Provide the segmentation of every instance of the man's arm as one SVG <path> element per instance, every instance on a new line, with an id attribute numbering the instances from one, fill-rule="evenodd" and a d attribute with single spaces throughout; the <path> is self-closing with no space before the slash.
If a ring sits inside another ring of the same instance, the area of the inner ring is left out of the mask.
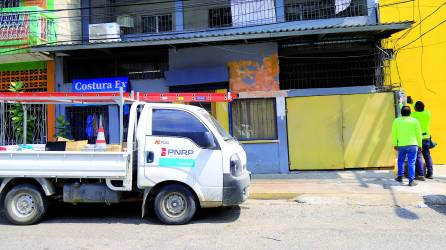
<path id="1" fill-rule="evenodd" d="M 397 147 L 398 145 L 397 129 L 397 120 L 394 120 L 392 126 L 392 142 L 394 147 Z"/>
<path id="2" fill-rule="evenodd" d="M 418 143 L 418 147 L 421 148 L 422 146 L 422 133 L 420 125 L 418 121 L 419 120 L 417 120 L 415 128 L 416 138 Z"/>

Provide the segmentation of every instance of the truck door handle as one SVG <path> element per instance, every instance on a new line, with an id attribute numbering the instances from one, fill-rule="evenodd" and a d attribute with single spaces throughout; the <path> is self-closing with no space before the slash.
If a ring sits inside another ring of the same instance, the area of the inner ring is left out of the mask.
<path id="1" fill-rule="evenodd" d="M 149 163 L 153 163 L 154 159 L 154 152 L 152 151 L 148 151 L 146 155 L 146 162 Z"/>

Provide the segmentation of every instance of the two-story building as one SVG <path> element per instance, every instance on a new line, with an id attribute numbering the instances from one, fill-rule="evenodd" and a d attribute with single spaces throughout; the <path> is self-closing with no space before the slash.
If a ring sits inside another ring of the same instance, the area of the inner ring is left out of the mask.
<path id="1" fill-rule="evenodd" d="M 208 1 L 197 0 L 147 1 L 81 0 L 82 39 L 60 44 L 34 47 L 32 52 L 48 52 L 54 56 L 56 91 L 92 91 L 108 91 L 117 89 L 101 89 L 102 82 L 126 82 L 126 91 L 165 92 L 234 92 L 240 95 L 233 103 L 199 104 L 213 114 L 232 135 L 242 142 L 248 154 L 249 168 L 256 173 L 287 173 L 292 170 L 359 168 L 392 166 L 394 154 L 390 142 L 390 126 L 395 114 L 393 93 L 385 86 L 390 56 L 389 52 L 381 48 L 381 40 L 411 26 L 408 22 L 381 23 L 378 18 L 378 11 L 374 0 L 230 0 Z M 113 119 L 119 111 L 113 106 L 72 106 L 59 108 L 58 114 L 64 114 L 73 125 L 72 134 L 75 139 L 87 139 L 86 125 L 101 116 L 106 128 L 108 143 L 118 142 L 118 126 Z"/>
<path id="2" fill-rule="evenodd" d="M 59 44 L 65 39 L 72 40 L 80 31 L 75 32 L 81 21 L 72 20 L 68 21 L 67 17 L 77 15 L 78 10 L 67 8 L 79 8 L 80 1 L 76 0 L 65 0 L 61 1 L 47 0 L 2 0 L 0 4 L 0 91 L 9 91 L 12 82 L 19 82 L 23 83 L 22 91 L 54 91 L 54 78 L 55 74 L 53 57 L 44 52 L 31 52 L 31 47 L 42 45 Z M 40 105 L 31 105 L 28 111 L 33 119 L 33 142 L 38 143 L 43 143 L 54 136 L 55 118 L 54 108 Z M 0 144 L 18 144 L 16 131 L 7 105 L 1 105 L 0 110 Z M 55 8 L 62 8 L 65 10 L 55 12 Z"/>

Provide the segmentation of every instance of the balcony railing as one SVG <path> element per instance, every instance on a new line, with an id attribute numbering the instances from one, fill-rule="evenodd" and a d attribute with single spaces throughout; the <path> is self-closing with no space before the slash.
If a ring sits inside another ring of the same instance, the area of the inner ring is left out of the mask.
<path id="1" fill-rule="evenodd" d="M 285 20 L 288 21 L 311 20 L 332 18 L 341 17 L 366 16 L 368 13 L 367 0 L 299 0 L 286 0 L 285 3 Z"/>
<path id="2" fill-rule="evenodd" d="M 116 22 L 120 25 L 122 34 L 140 34 L 167 33 L 177 31 L 181 29 L 189 31 L 236 27 L 244 27 L 281 22 L 287 22 L 345 17 L 364 16 L 368 15 L 368 0 L 284 0 L 283 12 L 277 12 L 276 0 L 234 0 L 204 1 L 192 0 L 183 2 L 182 15 L 177 15 L 176 10 L 176 6 L 170 0 L 159 4 L 142 5 L 138 0 L 138 10 L 129 11 L 129 6 L 121 7 L 109 7 L 105 13 L 100 9 L 91 9 L 92 23 L 97 23 Z M 175 18 L 183 17 L 182 22 Z"/>
<path id="3" fill-rule="evenodd" d="M 54 19 L 39 13 L 8 12 L 0 13 L 0 46 L 4 45 L 25 44 L 23 43 L 38 44 L 54 41 L 56 37 Z"/>

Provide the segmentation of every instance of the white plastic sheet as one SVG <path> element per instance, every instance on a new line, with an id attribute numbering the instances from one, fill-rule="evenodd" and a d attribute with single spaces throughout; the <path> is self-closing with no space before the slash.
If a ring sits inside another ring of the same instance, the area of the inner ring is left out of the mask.
<path id="1" fill-rule="evenodd" d="M 276 22 L 275 0 L 231 0 L 231 7 L 232 21 L 233 27 L 237 27 L 250 26 L 262 24 L 267 24 Z"/>

